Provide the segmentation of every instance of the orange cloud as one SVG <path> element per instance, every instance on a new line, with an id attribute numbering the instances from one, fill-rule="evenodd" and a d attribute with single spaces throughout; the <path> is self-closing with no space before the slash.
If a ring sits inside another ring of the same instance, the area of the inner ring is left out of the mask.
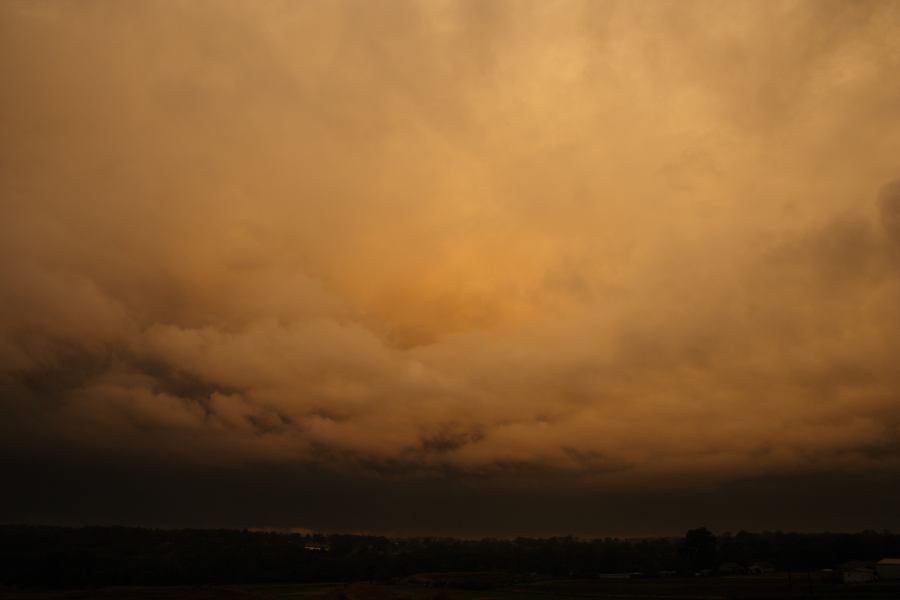
<path id="1" fill-rule="evenodd" d="M 430 2 L 231 5 L 8 2 L 0 10 L 3 140 L 0 144 L 2 227 L 0 346 L 7 451 L 41 453 L 63 441 L 72 452 L 114 452 L 153 461 L 222 465 L 261 461 L 476 473 L 504 473 L 519 466 L 581 474 L 581 485 L 605 488 L 706 485 L 742 477 L 898 467 L 900 284 L 896 223 L 900 107 L 897 4 L 572 2 L 553 4 Z"/>

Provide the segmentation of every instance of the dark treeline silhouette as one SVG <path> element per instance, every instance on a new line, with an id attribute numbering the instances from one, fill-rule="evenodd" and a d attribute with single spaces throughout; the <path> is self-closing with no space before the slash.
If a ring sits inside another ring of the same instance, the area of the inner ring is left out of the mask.
<path id="1" fill-rule="evenodd" d="M 25 526 L 0 526 L 0 584 L 45 587 L 347 581 L 385 581 L 428 572 L 498 572 L 557 577 L 592 577 L 605 573 L 640 572 L 647 576 L 673 574 L 715 573 L 722 565 L 766 565 L 778 570 L 804 570 L 834 567 L 850 559 L 870 560 L 900 555 L 900 535 L 886 532 L 800 534 L 776 532 L 724 534 L 716 536 L 704 528 L 690 530 L 683 538 L 625 539 L 608 538 L 587 540 L 571 537 L 464 540 L 448 538 L 391 538 L 361 535 L 308 535 L 232 530 L 168 530 L 122 527 L 90 527 L 72 528 Z"/>

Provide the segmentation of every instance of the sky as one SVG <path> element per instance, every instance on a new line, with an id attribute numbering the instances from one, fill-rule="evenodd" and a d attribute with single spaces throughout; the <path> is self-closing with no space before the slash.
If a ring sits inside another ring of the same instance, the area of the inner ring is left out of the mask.
<path id="1" fill-rule="evenodd" d="M 409 535 L 664 535 L 703 525 L 719 530 L 900 528 L 900 35 L 900 1 L 578 1 L 323 0 L 250 2 L 8 0 L 0 4 L 0 387 L 0 522 L 248 527 Z"/>

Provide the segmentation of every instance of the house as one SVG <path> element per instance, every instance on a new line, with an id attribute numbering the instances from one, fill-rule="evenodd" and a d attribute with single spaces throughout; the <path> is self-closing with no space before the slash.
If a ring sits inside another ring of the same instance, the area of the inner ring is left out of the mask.
<path id="1" fill-rule="evenodd" d="M 748 573 L 752 575 L 761 575 L 774 573 L 775 569 L 770 563 L 764 562 L 751 564 L 748 569 Z"/>
<path id="2" fill-rule="evenodd" d="M 865 568 L 852 568 L 841 571 L 843 583 L 861 583 L 874 581 L 876 577 L 876 573 L 873 569 Z"/>
<path id="3" fill-rule="evenodd" d="M 884 558 L 876 563 L 875 568 L 879 579 L 884 580 L 896 580 L 900 579 L 900 558 Z"/>
<path id="4" fill-rule="evenodd" d="M 875 565 L 872 561 L 856 560 L 851 560 L 840 564 L 838 568 L 840 575 L 840 581 L 847 583 L 859 583 L 873 581 L 876 577 Z"/>

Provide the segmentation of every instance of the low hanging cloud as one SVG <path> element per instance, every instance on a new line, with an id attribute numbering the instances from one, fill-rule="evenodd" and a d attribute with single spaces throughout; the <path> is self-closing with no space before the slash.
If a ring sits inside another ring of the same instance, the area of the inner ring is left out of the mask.
<path id="1" fill-rule="evenodd" d="M 285 2 L 208 5 L 176 2 L 6 2 L 0 9 L 0 123 L 0 199 L 4 216 L 0 230 L 0 367 L 3 452 L 42 457 L 77 455 L 203 466 L 298 463 L 413 478 L 437 472 L 480 475 L 571 473 L 578 485 L 601 489 L 701 486 L 750 477 L 900 468 L 900 167 L 899 4 L 891 2 L 762 4 L 574 2 L 560 4 L 452 2 Z"/>

